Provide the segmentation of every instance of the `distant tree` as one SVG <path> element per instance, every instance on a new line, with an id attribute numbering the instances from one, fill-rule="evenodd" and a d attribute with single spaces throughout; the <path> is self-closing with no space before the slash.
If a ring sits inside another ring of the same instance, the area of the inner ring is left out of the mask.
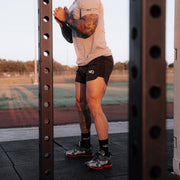
<path id="1" fill-rule="evenodd" d="M 53 61 L 53 71 L 56 72 L 60 72 L 65 70 L 63 66 L 64 65 L 60 65 L 62 64 L 56 61 Z"/>
<path id="2" fill-rule="evenodd" d="M 58 72 L 67 71 L 73 71 L 73 68 L 72 68 L 67 65 L 63 65 L 60 63 L 54 60 L 53 63 L 53 68 L 54 72 Z"/>
<path id="3" fill-rule="evenodd" d="M 8 70 L 6 66 L 7 66 L 6 61 L 5 59 L 1 59 L 0 62 L 0 72 L 7 72 Z"/>
<path id="4" fill-rule="evenodd" d="M 24 62 L 20 61 L 14 61 L 10 60 L 0 59 L 0 71 L 1 73 L 6 72 L 16 72 L 20 73 L 27 72 L 34 72 L 34 61 L 28 61 Z M 70 71 L 74 71 L 75 68 L 72 68 L 67 65 L 63 65 L 60 63 L 56 61 L 53 61 L 53 68 L 54 72 Z"/>
<path id="5" fill-rule="evenodd" d="M 25 68 L 26 72 L 34 72 L 34 61 L 28 61 L 24 63 Z"/>
<path id="6" fill-rule="evenodd" d="M 72 69 L 73 71 L 77 71 L 78 67 L 79 66 L 73 66 Z"/>
<path id="7" fill-rule="evenodd" d="M 25 62 L 17 61 L 18 62 L 14 63 L 16 68 L 15 71 L 21 73 L 25 72 L 26 70 L 24 63 Z"/>
<path id="8" fill-rule="evenodd" d="M 21 73 L 26 72 L 26 67 L 24 63 L 25 62 L 20 61 L 4 60 L 1 59 L 0 64 L 0 72 L 16 72 Z"/>
<path id="9" fill-rule="evenodd" d="M 128 68 L 128 63 L 127 62 L 121 63 L 122 62 L 118 62 L 114 64 L 114 68 L 112 69 L 117 70 L 127 70 Z"/>

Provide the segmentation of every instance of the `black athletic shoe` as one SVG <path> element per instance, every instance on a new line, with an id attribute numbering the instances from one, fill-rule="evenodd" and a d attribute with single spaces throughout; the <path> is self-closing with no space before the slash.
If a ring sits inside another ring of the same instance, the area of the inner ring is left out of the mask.
<path id="1" fill-rule="evenodd" d="M 80 141 L 78 145 L 76 145 L 76 147 L 74 149 L 66 151 L 65 154 L 65 156 L 73 158 L 76 157 L 92 157 L 93 155 L 92 151 L 92 147 L 91 146 L 88 148 L 86 148 L 82 147 Z"/>
<path id="2" fill-rule="evenodd" d="M 108 168 L 112 167 L 111 159 L 111 155 L 109 156 L 105 156 L 105 152 L 101 150 L 102 151 L 100 151 L 97 153 L 96 154 L 93 158 L 93 159 L 85 163 L 89 168 L 99 170 L 104 168 Z"/>

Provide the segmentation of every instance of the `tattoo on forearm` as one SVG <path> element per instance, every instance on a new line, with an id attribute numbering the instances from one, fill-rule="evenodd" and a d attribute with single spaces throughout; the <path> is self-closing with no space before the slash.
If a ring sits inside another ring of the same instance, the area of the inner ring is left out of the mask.
<path id="1" fill-rule="evenodd" d="M 82 18 L 78 20 L 74 19 L 71 17 L 70 16 L 67 20 L 67 23 L 71 28 L 75 30 L 79 33 L 83 35 L 88 37 L 94 33 L 98 23 L 98 15 L 96 14 L 89 14 L 82 17 Z"/>

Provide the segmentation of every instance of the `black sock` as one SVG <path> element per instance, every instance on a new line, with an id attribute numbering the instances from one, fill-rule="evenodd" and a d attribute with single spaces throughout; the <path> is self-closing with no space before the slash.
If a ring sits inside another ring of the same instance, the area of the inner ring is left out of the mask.
<path id="1" fill-rule="evenodd" d="M 81 146 L 87 148 L 91 147 L 90 146 L 90 132 L 88 133 L 82 133 L 81 136 Z"/>
<path id="2" fill-rule="evenodd" d="M 103 150 L 105 152 L 105 156 L 109 156 L 110 154 L 108 146 L 108 139 L 104 139 L 106 140 L 99 140 L 100 151 L 101 150 Z"/>

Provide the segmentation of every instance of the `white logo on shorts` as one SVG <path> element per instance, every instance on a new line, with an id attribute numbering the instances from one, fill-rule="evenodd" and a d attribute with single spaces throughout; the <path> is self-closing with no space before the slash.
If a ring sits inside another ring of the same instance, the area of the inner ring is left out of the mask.
<path id="1" fill-rule="evenodd" d="M 94 70 L 89 70 L 88 73 L 93 74 L 95 73 Z"/>

